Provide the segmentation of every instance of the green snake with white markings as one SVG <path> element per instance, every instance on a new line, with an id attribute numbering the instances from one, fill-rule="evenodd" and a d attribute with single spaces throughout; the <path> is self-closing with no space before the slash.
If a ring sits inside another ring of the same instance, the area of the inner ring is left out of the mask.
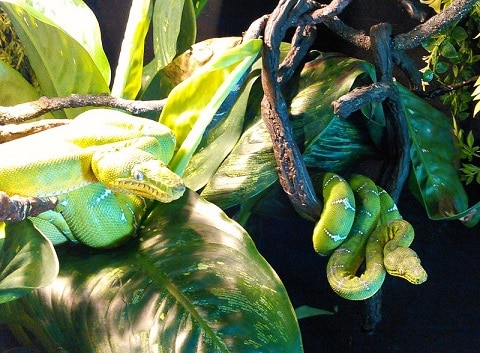
<path id="1" fill-rule="evenodd" d="M 413 228 L 407 221 L 403 220 L 393 200 L 387 192 L 376 185 L 370 178 L 360 175 L 353 175 L 348 182 L 334 173 L 325 173 L 322 186 L 325 205 L 320 218 L 315 227 L 313 237 L 314 247 L 320 255 L 331 255 L 327 264 L 327 278 L 333 290 L 342 297 L 351 300 L 364 300 L 375 294 L 383 284 L 386 273 L 406 279 L 411 283 L 418 284 L 425 282 L 427 278 L 427 274 L 421 265 L 417 254 L 409 247 L 413 240 L 414 234 Z M 356 275 L 360 267 L 365 261 L 365 269 L 362 274 Z"/>
<path id="2" fill-rule="evenodd" d="M 168 169 L 167 165 L 174 153 L 175 139 L 169 128 L 157 122 L 109 109 L 93 109 L 79 115 L 68 124 L 15 140 L 0 145 L 0 190 L 10 195 L 45 197 L 54 196 L 59 199 L 55 209 L 30 218 L 35 227 L 55 244 L 70 240 L 97 248 L 109 248 L 123 244 L 134 235 L 151 201 L 169 202 L 181 197 L 185 189 L 184 183 L 180 177 Z"/>

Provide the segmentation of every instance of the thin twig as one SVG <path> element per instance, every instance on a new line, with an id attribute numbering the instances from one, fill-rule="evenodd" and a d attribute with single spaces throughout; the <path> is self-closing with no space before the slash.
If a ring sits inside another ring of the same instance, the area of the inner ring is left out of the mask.
<path id="1" fill-rule="evenodd" d="M 476 75 L 466 80 L 464 80 L 460 82 L 448 85 L 439 87 L 435 89 L 424 92 L 419 93 L 422 97 L 431 99 L 461 88 L 467 86 L 472 85 L 478 80 L 480 76 Z"/>

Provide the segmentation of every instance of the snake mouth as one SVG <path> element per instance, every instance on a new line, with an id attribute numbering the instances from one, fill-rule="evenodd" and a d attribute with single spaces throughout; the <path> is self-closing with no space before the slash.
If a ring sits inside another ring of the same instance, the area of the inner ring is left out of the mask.
<path id="1" fill-rule="evenodd" d="M 147 183 L 142 181 L 130 180 L 132 179 L 117 180 L 112 188 L 113 191 L 125 193 L 131 193 L 146 198 L 166 203 L 173 201 L 181 197 L 185 190 L 185 186 L 182 180 L 177 176 L 177 181 L 173 183 L 160 183 L 156 185 L 151 183 Z"/>

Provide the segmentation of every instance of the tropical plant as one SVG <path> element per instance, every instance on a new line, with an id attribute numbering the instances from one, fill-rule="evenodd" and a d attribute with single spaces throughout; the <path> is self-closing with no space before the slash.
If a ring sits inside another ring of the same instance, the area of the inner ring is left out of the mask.
<path id="1" fill-rule="evenodd" d="M 477 115 L 480 110 L 480 103 L 478 102 L 473 106 L 474 102 L 480 98 L 480 90 L 478 86 L 480 82 L 478 66 L 480 59 L 480 48 L 478 40 L 480 33 L 480 4 L 476 3 L 469 14 L 462 21 L 455 23 L 452 27 L 437 34 L 423 44 L 428 53 L 424 58 L 427 65 L 423 68 L 423 79 L 426 84 L 435 83 L 438 87 L 429 93 L 430 96 L 439 95 L 442 102 L 450 111 L 454 120 L 462 121 Z M 472 159 L 477 155 L 469 151 L 478 149 L 478 146 L 473 146 L 474 141 L 473 132 L 469 131 L 466 138 L 462 129 L 455 128 L 457 143 L 461 151 L 460 158 L 462 162 L 461 172 L 463 180 L 468 184 L 475 180 L 480 181 L 479 175 L 480 169 L 477 162 L 473 163 Z M 442 0 L 438 1 L 426 1 L 436 12 L 440 12 L 451 4 L 451 0 Z"/>
<path id="2" fill-rule="evenodd" d="M 2 239 L 0 294 L 2 305 L 1 321 L 9 325 L 20 341 L 26 345 L 41 344 L 46 351 L 55 351 L 59 344 L 70 351 L 80 348 L 82 352 L 116 350 L 126 351 L 183 349 L 225 352 L 230 351 L 302 351 L 298 325 L 286 292 L 279 278 L 258 252 L 245 230 L 216 207 L 200 198 L 191 190 L 178 202 L 162 205 L 149 216 L 152 222 L 138 241 L 127 248 L 106 252 L 98 252 L 76 247 L 55 249 L 33 229 L 28 221 L 7 224 L 6 237 Z M 114 83 L 110 83 L 111 72 L 101 44 L 98 22 L 82 1 L 68 2 L 58 0 L 45 3 L 40 1 L 2 1 L 1 5 L 10 18 L 38 78 L 40 93 L 12 68 L 2 61 L 2 90 L 0 99 L 3 106 L 36 100 L 40 94 L 52 97 L 63 97 L 73 94 L 106 94 L 127 99 L 156 94 L 158 99 L 163 98 L 158 86 L 151 84 L 173 58 L 190 47 L 195 39 L 195 11 L 199 11 L 206 1 L 133 1 Z M 224 98 L 214 96 L 220 86 L 225 93 L 251 65 L 259 50 L 258 40 L 239 47 L 236 40 L 222 43 L 211 60 L 198 62 L 193 58 L 184 65 L 209 66 L 192 80 L 192 86 L 208 79 L 209 85 L 202 86 L 202 95 L 207 99 L 191 109 L 190 121 L 209 120 Z M 143 45 L 151 19 L 154 31 L 155 59 L 142 70 L 144 58 Z M 191 128 L 173 124 L 179 142 L 202 139 L 201 127 Z M 87 108 L 54 112 L 57 117 L 74 117 Z M 191 152 L 180 147 L 176 160 L 182 161 L 191 157 Z M 168 103 L 164 113 L 177 109 L 175 104 Z M 57 297 L 47 305 L 43 295 Z M 66 315 L 63 319 L 55 318 L 57 309 Z M 207 111 L 203 105 L 211 108 L 205 115 L 192 113 Z M 54 280 L 50 286 L 31 292 L 36 288 L 43 287 Z M 105 323 L 104 313 L 112 319 Z M 57 255 L 61 268 L 58 275 Z M 79 329 L 83 334 L 71 335 Z"/>
<path id="3" fill-rule="evenodd" d="M 242 225 L 258 203 L 278 197 L 278 173 L 271 135 L 263 119 L 260 101 L 264 92 L 260 76 L 266 72 L 258 53 L 263 45 L 255 26 L 242 38 L 217 38 L 194 44 L 196 16 L 207 1 L 133 1 L 114 81 L 110 82 L 111 71 L 102 47 L 97 20 L 82 1 L 5 0 L 0 2 L 11 20 L 37 79 L 39 92 L 16 71 L 0 60 L 1 82 L 13 82 L 0 91 L 0 107 L 33 101 L 41 95 L 72 101 L 77 97 L 98 106 L 108 94 L 110 106 L 131 111 L 136 103 L 156 103 L 155 108 L 134 110 L 135 114 L 158 120 L 173 130 L 178 146 L 169 167 L 182 176 L 189 189 L 181 199 L 168 204 L 158 204 L 144 221 L 139 237 L 128 246 L 106 251 L 70 245 L 55 248 L 26 221 L 6 223 L 5 236 L 1 241 L 0 282 L 1 320 L 7 324 L 24 345 L 40 344 L 47 352 L 62 349 L 74 352 L 121 351 L 138 351 L 269 352 L 299 352 L 303 351 L 298 323 L 285 289 L 274 271 L 258 252 Z M 389 150 L 387 114 L 377 101 L 369 101 L 347 119 L 337 115 L 331 104 L 346 95 L 383 82 L 376 77 L 376 68 L 370 63 L 340 55 L 311 51 L 303 65 L 293 72 L 283 71 L 291 80 L 283 92 L 295 141 L 302 147 L 302 158 L 314 180 L 317 172 L 354 173 L 361 159 L 390 159 L 383 151 Z M 468 198 L 457 174 L 456 155 L 450 119 L 402 86 L 391 81 L 404 110 L 411 151 L 410 185 L 432 219 L 464 219 L 472 227 L 480 220 L 480 202 L 468 208 Z M 89 107 L 73 104 L 48 113 L 58 118 L 74 118 Z M 150 24 L 153 28 L 154 59 L 144 64 L 144 42 Z M 284 43 L 275 46 L 281 58 L 290 56 L 292 45 Z M 298 317 L 326 312 L 301 307 Z M 0 108 L 5 117 L 11 110 Z M 42 102 L 59 101 L 42 97 Z"/>

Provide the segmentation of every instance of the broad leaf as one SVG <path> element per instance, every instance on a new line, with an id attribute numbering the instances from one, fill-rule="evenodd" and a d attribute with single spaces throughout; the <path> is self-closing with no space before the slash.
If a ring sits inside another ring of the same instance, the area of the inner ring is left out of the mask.
<path id="1" fill-rule="evenodd" d="M 468 206 L 467 196 L 457 171 L 458 153 L 454 143 L 453 127 L 449 118 L 445 115 L 431 106 L 424 100 L 410 92 L 404 87 L 398 84 L 405 110 L 411 142 L 411 149 L 410 153 L 414 180 L 414 188 L 418 189 L 428 215 L 431 219 L 446 219 L 459 218 L 455 215 L 466 210 Z"/>
<path id="2" fill-rule="evenodd" d="M 66 96 L 73 93 L 79 94 L 83 93 L 100 94 L 109 92 L 108 85 L 110 73 L 107 59 L 101 47 L 99 27 L 94 15 L 82 1 L 76 0 L 69 1 L 55 0 L 44 1 L 34 0 L 5 0 L 1 2 L 2 6 L 7 12 L 26 52 L 44 95 L 56 97 Z M 72 117 L 78 115 L 79 110 L 66 110 L 67 116 Z"/>
<path id="3" fill-rule="evenodd" d="M 35 320 L 41 323 L 55 340 L 71 353 L 116 352 L 273 352 L 302 352 L 300 333 L 293 309 L 282 284 L 273 270 L 258 252 L 245 230 L 231 220 L 217 207 L 201 199 L 193 191 L 188 191 L 180 200 L 167 204 L 160 204 L 145 221 L 140 240 L 126 248 L 89 255 L 84 249 L 75 254 L 71 251 L 59 251 L 62 267 L 56 282 L 21 299 L 22 308 Z"/>
<path id="4" fill-rule="evenodd" d="M 258 71 L 249 78 L 245 85 L 237 88 L 239 96 L 236 100 L 236 94 L 232 94 L 233 103 L 227 99 L 216 114 L 215 119 L 221 120 L 209 131 L 207 131 L 186 169 L 183 179 L 186 185 L 194 190 L 198 190 L 206 185 L 212 177 L 226 156 L 229 154 L 241 135 L 243 130 L 244 117 L 251 88 L 259 75 Z"/>
<path id="5" fill-rule="evenodd" d="M 58 260 L 54 249 L 50 241 L 41 235 L 33 226 L 29 220 L 17 223 L 7 223 L 5 232 L 7 237 L 0 239 L 0 303 L 6 302 L 16 299 L 25 295 L 37 288 L 43 287 L 52 283 L 58 273 L 59 267 Z"/>
<path id="6" fill-rule="evenodd" d="M 371 83 L 375 78 L 375 73 L 371 65 L 364 61 L 335 54 L 328 53 L 319 55 L 316 59 L 307 63 L 300 74 L 298 91 L 293 98 L 290 106 L 292 119 L 302 119 L 293 124 L 302 124 L 305 135 L 305 149 L 303 156 L 306 166 L 329 171 L 339 172 L 354 161 L 363 156 L 373 155 L 375 151 L 367 129 L 368 120 L 360 114 L 343 119 L 335 115 L 331 103 L 350 91 L 356 82 Z M 373 114 L 370 119 L 377 118 Z"/>
<path id="7" fill-rule="evenodd" d="M 33 101 L 37 100 L 40 95 L 29 82 L 28 83 L 20 73 L 2 61 L 0 59 L 0 81 L 2 84 L 2 88 L 0 91 L 0 106 L 12 106 L 21 103 Z"/>
<path id="8" fill-rule="evenodd" d="M 161 99 L 166 97 L 171 90 L 180 82 L 169 78 L 168 70 L 163 70 L 166 66 L 170 65 L 176 68 L 175 64 L 172 64 L 172 60 L 178 55 L 185 52 L 194 45 L 196 34 L 196 21 L 192 1 L 190 0 L 185 0 L 182 9 L 177 2 L 165 2 L 159 1 L 155 2 L 153 17 L 153 37 L 155 58 L 143 68 L 142 87 L 139 97 L 144 100 Z M 181 11 L 180 13 L 174 13 L 173 19 L 169 16 L 170 12 Z M 194 49 L 192 48 L 188 53 L 192 53 Z M 158 120 L 158 113 L 154 119 Z"/>
<path id="9" fill-rule="evenodd" d="M 155 57 L 158 61 L 159 68 L 162 68 L 169 64 L 177 54 L 177 42 L 181 29 L 181 22 L 185 4 L 191 3 L 191 1 L 181 0 L 175 1 L 157 1 L 155 4 L 155 12 L 153 24 L 154 51 Z"/>
<path id="10" fill-rule="evenodd" d="M 142 72 L 144 56 L 144 45 L 152 14 L 152 5 L 151 0 L 133 0 L 123 39 L 114 81 L 111 94 L 114 96 L 127 99 L 135 99 L 141 87 L 142 79 Z"/>
<path id="11" fill-rule="evenodd" d="M 159 61 L 155 59 L 144 67 L 144 75 L 142 85 L 142 90 L 140 96 L 143 100 L 150 99 L 161 99 L 167 97 L 171 90 L 180 83 L 211 62 L 218 59 L 223 53 L 241 43 L 241 37 L 222 37 L 218 38 L 212 38 L 192 45 L 187 51 L 183 52 L 164 68 Z"/>
<path id="12" fill-rule="evenodd" d="M 371 66 L 362 61 L 332 54 L 323 54 L 305 65 L 296 82 L 289 85 L 288 96 L 292 96 L 290 110 L 294 132 L 298 143 L 307 145 L 304 156 L 306 162 L 309 166 L 331 170 L 343 168 L 357 158 L 359 153 L 371 155 L 373 146 L 366 128 L 367 120 L 357 117 L 345 122 L 334 116 L 331 102 L 349 91 L 357 80 L 363 79 L 370 83 L 373 75 Z M 274 158 L 271 138 L 262 120 L 257 116 L 257 121 L 243 133 L 238 143 L 203 190 L 201 196 L 223 208 L 229 208 L 259 194 L 277 181 L 276 163 Z"/>
<path id="13" fill-rule="evenodd" d="M 363 116 L 355 115 L 345 119 L 334 116 L 324 130 L 316 136 L 306 149 L 303 156 L 306 166 L 325 171 L 333 171 L 340 173 L 357 161 L 362 158 L 375 156 L 379 152 L 375 149 L 365 126 L 366 120 Z"/>
<path id="14" fill-rule="evenodd" d="M 322 132 L 326 129 L 328 125 L 334 117 L 332 102 L 348 92 L 353 88 L 356 81 L 368 84 L 375 80 L 375 71 L 371 64 L 361 60 L 346 57 L 342 55 L 333 53 L 318 53 L 316 58 L 305 65 L 300 74 L 295 92 L 292 93 L 293 97 L 290 106 L 290 112 L 295 125 L 295 120 L 301 119 L 305 136 L 305 143 L 307 146 Z"/>
<path id="15" fill-rule="evenodd" d="M 221 165 L 211 180 L 205 187 L 201 194 L 206 199 L 224 209 L 237 205 L 258 194 L 276 182 L 278 178 L 275 159 L 273 153 L 272 143 L 270 135 L 263 121 L 259 118 L 256 123 L 251 126 L 244 132 L 236 145 L 225 161 Z"/>
<path id="16" fill-rule="evenodd" d="M 262 44 L 261 40 L 253 39 L 242 43 L 222 55 L 202 70 L 196 73 L 186 80 L 182 82 L 171 91 L 166 104 L 161 114 L 159 121 L 171 128 L 177 139 L 177 151 L 169 165 L 176 173 L 182 176 L 192 156 L 199 144 L 206 129 L 209 125 L 217 111 L 225 99 L 251 67 L 259 52 Z"/>

